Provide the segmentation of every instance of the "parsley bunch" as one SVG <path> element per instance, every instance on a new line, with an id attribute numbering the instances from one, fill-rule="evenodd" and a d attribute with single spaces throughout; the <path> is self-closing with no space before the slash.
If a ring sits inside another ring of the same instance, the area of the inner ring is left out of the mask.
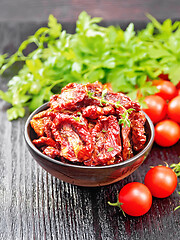
<path id="1" fill-rule="evenodd" d="M 99 25 L 101 18 L 91 18 L 86 12 L 82 12 L 79 16 L 76 25 L 76 29 L 74 34 L 68 34 L 51 14 L 49 18 L 48 26 L 40 28 L 37 32 L 22 43 L 16 53 L 8 58 L 7 54 L 0 55 L 0 75 L 13 64 L 20 61 L 24 63 L 22 69 L 8 83 L 8 88 L 7 92 L 0 91 L 0 98 L 10 103 L 12 106 L 8 111 L 8 119 L 11 120 L 24 116 L 26 106 L 32 111 L 49 99 L 52 94 L 59 93 L 61 88 L 70 82 L 75 82 L 84 83 L 98 81 L 105 83 L 110 82 L 115 91 L 121 91 L 128 94 L 134 100 L 139 92 L 142 97 L 157 92 L 156 87 L 152 86 L 152 82 L 147 80 L 147 76 L 151 79 L 157 78 L 160 73 L 168 73 L 170 79 L 174 84 L 178 84 L 180 73 L 180 22 L 172 23 L 170 19 L 165 20 L 161 25 L 156 19 L 149 15 L 150 21 L 145 28 L 138 32 L 135 32 L 133 23 L 130 23 L 128 27 L 123 31 L 120 26 L 115 26 L 103 27 Z M 32 43 L 36 45 L 36 49 L 31 51 L 26 57 L 24 50 Z"/>
<path id="2" fill-rule="evenodd" d="M 179 176 L 180 178 L 180 162 L 176 164 L 174 163 L 170 165 L 170 166 L 176 174 L 178 178 Z"/>

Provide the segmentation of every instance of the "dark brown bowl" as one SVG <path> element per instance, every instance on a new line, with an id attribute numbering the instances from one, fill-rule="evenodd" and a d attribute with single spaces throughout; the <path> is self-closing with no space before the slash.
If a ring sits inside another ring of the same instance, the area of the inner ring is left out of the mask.
<path id="1" fill-rule="evenodd" d="M 108 185 L 116 182 L 126 177 L 136 170 L 143 162 L 149 153 L 153 144 L 154 138 L 154 127 L 152 122 L 149 117 L 145 113 L 146 117 L 146 121 L 145 128 L 147 137 L 147 141 L 145 146 L 143 150 L 136 155 L 129 159 L 123 162 L 116 164 L 105 166 L 80 166 L 67 163 L 64 163 L 49 157 L 40 152 L 34 145 L 32 141 L 35 137 L 34 131 L 30 125 L 30 121 L 34 115 L 48 108 L 48 103 L 45 103 L 31 114 L 27 120 L 25 125 L 25 129 L 24 136 L 29 150 L 34 159 L 48 172 L 54 176 L 64 181 L 75 185 L 92 187 Z"/>

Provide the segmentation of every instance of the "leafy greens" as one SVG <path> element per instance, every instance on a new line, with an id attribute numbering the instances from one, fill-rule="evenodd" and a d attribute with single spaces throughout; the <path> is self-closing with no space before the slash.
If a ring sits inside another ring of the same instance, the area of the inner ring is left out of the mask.
<path id="1" fill-rule="evenodd" d="M 26 106 L 32 111 L 49 99 L 52 94 L 59 93 L 61 88 L 70 82 L 75 82 L 84 83 L 98 81 L 105 83 L 110 82 L 114 91 L 121 91 L 128 94 L 133 100 L 136 99 L 138 94 L 143 97 L 150 94 L 154 94 L 157 90 L 148 79 L 156 79 L 160 73 L 169 74 L 170 80 L 175 84 L 179 83 L 180 69 L 180 22 L 173 23 L 169 18 L 161 24 L 149 14 L 148 17 L 151 21 L 147 25 L 145 29 L 135 32 L 133 23 L 130 23 L 128 27 L 123 31 L 120 26 L 116 26 L 103 27 L 98 24 L 102 19 L 97 17 L 91 18 L 86 12 L 82 12 L 77 20 L 75 34 L 68 34 L 51 14 L 49 18 L 48 26 L 38 29 L 37 32 L 22 43 L 16 53 L 9 57 L 6 54 L 0 55 L 0 75 L 14 63 L 20 61 L 24 63 L 22 69 L 8 83 L 8 88 L 7 92 L 0 91 L 0 98 L 10 103 L 12 106 L 8 111 L 8 119 L 11 120 L 24 116 Z M 36 45 L 36 49 L 31 51 L 26 57 L 23 51 L 32 43 Z"/>

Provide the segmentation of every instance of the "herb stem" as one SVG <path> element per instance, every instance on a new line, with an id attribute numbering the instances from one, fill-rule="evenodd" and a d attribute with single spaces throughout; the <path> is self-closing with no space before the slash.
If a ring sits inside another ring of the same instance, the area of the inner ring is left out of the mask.
<path id="1" fill-rule="evenodd" d="M 129 109 L 126 109 L 123 105 L 118 102 L 116 102 L 116 103 L 105 100 L 104 98 L 107 92 L 107 89 L 104 89 L 102 93 L 102 97 L 100 98 L 93 96 L 93 93 L 89 91 L 86 89 L 87 90 L 87 94 L 90 98 L 101 102 L 100 103 L 103 107 L 103 104 L 108 105 L 108 104 L 111 105 L 116 106 L 114 107 L 119 108 L 121 107 L 123 109 L 124 113 L 119 115 L 123 118 L 119 120 L 119 125 L 122 124 L 123 124 L 123 127 L 126 127 L 126 124 L 129 128 L 131 123 L 129 119 L 129 114 L 134 110 L 133 108 Z"/>

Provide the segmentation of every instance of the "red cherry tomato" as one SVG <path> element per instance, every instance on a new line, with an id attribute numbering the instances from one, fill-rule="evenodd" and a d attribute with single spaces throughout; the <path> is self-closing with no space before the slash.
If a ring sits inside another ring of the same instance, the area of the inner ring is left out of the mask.
<path id="1" fill-rule="evenodd" d="M 167 111 L 169 118 L 179 123 L 180 123 L 180 97 L 178 94 L 178 96 L 172 99 L 168 104 L 168 109 Z"/>
<path id="2" fill-rule="evenodd" d="M 177 96 L 178 93 L 176 88 L 173 84 L 172 82 L 165 80 L 159 79 L 161 80 L 153 80 L 152 84 L 157 87 L 157 89 L 160 91 L 155 94 L 155 95 L 159 96 L 166 100 L 170 100 L 176 96 Z"/>
<path id="3" fill-rule="evenodd" d="M 123 187 L 119 193 L 117 203 L 113 203 L 107 202 L 111 205 L 114 206 L 118 206 L 127 214 L 133 216 L 139 216 L 143 215 L 148 212 L 152 204 L 152 195 L 150 191 L 144 184 L 137 182 L 131 182 L 133 183 L 129 183 Z"/>
<path id="4" fill-rule="evenodd" d="M 164 147 L 169 147 L 173 145 L 178 142 L 178 141 L 180 137 L 180 127 L 176 122 L 166 119 L 168 120 L 164 120 L 158 123 L 157 124 L 155 127 L 155 139 L 154 139 L 157 144 Z"/>
<path id="5" fill-rule="evenodd" d="M 173 170 L 168 167 L 164 166 L 157 166 L 152 168 L 147 172 L 147 173 L 144 180 L 145 185 L 148 187 L 154 197 L 160 198 L 164 198 L 169 196 L 173 193 L 176 188 L 177 184 L 177 177 Z"/>
<path id="6" fill-rule="evenodd" d="M 144 108 L 143 110 L 150 118 L 154 124 L 164 119 L 166 115 L 167 111 L 167 105 L 166 101 L 162 98 L 158 96 L 154 95 L 150 95 L 145 98 L 145 102 L 146 102 L 148 108 Z"/>

